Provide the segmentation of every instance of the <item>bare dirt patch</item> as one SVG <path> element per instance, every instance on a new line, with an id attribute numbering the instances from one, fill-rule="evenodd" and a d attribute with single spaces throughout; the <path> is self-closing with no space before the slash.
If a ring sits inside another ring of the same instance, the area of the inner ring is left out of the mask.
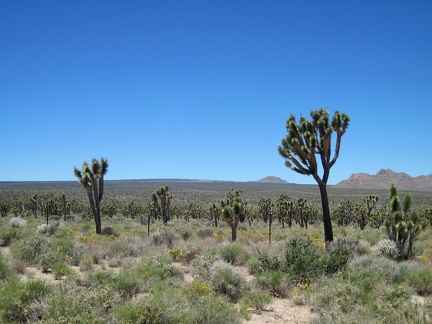
<path id="1" fill-rule="evenodd" d="M 314 316 L 309 307 L 305 306 L 296 305 L 289 299 L 279 299 L 276 298 L 268 305 L 267 309 L 260 314 L 253 314 L 250 320 L 245 320 L 244 323 L 255 324 L 275 324 L 286 323 L 299 324 L 310 323 Z"/>

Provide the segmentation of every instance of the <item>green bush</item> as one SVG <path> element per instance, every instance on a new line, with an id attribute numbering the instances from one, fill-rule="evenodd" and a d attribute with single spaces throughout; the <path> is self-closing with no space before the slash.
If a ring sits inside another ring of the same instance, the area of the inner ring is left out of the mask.
<path id="1" fill-rule="evenodd" d="M 260 314 L 265 310 L 272 299 L 271 295 L 262 291 L 249 291 L 251 292 L 247 292 L 242 300 L 244 307 L 251 308 L 255 310 L 258 314 Z"/>
<path id="2" fill-rule="evenodd" d="M 428 296 L 432 295 L 432 269 L 430 268 L 421 267 L 413 270 L 407 274 L 406 280 L 409 285 L 415 289 L 416 293 L 422 296 Z"/>
<path id="3" fill-rule="evenodd" d="M 13 240 L 22 238 L 23 236 L 23 230 L 21 229 L 4 226 L 0 227 L 0 247 L 5 247 L 10 245 Z"/>
<path id="4" fill-rule="evenodd" d="M 244 292 L 246 288 L 246 283 L 244 278 L 239 274 L 234 271 L 230 265 L 222 261 L 218 261 L 212 266 L 211 273 L 210 281 L 212 285 L 214 291 L 221 294 L 226 296 L 229 300 L 233 302 L 237 302 L 240 298 Z"/>
<path id="5" fill-rule="evenodd" d="M 268 292 L 274 297 L 284 298 L 288 296 L 289 285 L 286 279 L 286 275 L 282 272 L 278 271 L 267 270 L 259 274 L 256 278 L 256 282 L 257 286 L 263 289 Z"/>
<path id="6" fill-rule="evenodd" d="M 350 241 L 345 239 L 339 239 L 335 241 L 330 243 L 327 250 L 326 267 L 326 274 L 332 274 L 344 269 L 352 257 L 355 250 L 359 242 L 354 241 Z"/>
<path id="7" fill-rule="evenodd" d="M 326 270 L 327 264 L 325 256 L 325 252 L 321 250 L 308 238 L 298 237 L 300 238 L 293 238 L 287 242 L 285 253 L 285 266 L 288 273 L 293 279 L 303 281 L 309 281 L 324 274 Z"/>
<path id="8" fill-rule="evenodd" d="M 139 293 L 140 291 L 141 281 L 137 274 L 127 269 L 122 268 L 119 273 L 115 282 L 116 289 L 120 294 L 123 297 L 129 298 Z"/>
<path id="9" fill-rule="evenodd" d="M 246 263 L 250 256 L 249 254 L 244 247 L 240 244 L 235 242 L 236 243 L 230 243 L 225 246 L 221 248 L 220 253 L 223 260 L 232 265 L 238 266 Z"/>
<path id="10" fill-rule="evenodd" d="M 8 265 L 5 259 L 4 259 L 2 254 L 0 252 L 0 280 L 2 280 L 6 279 L 10 272 L 9 266 Z"/>
<path id="11" fill-rule="evenodd" d="M 238 324 L 242 323 L 239 312 L 235 309 L 234 305 L 229 304 L 225 302 L 218 296 L 209 295 L 204 297 L 199 303 L 190 308 L 190 311 L 186 318 L 188 320 L 183 323 L 227 323 Z"/>
<path id="12" fill-rule="evenodd" d="M 77 285 L 75 281 L 65 280 L 56 285 L 54 291 L 49 296 L 47 300 L 48 307 L 47 312 L 44 318 L 44 323 L 109 323 L 113 322 L 111 316 L 111 310 L 114 305 L 115 290 L 111 288 L 90 289 Z"/>
<path id="13" fill-rule="evenodd" d="M 6 323 L 17 323 L 32 322 L 39 316 L 42 311 L 36 307 L 36 304 L 41 302 L 49 293 L 51 289 L 46 283 L 45 281 L 39 280 L 30 280 L 24 283 L 20 281 L 18 277 L 13 276 L 8 278 L 0 287 L 0 321 Z M 33 308 L 29 306 L 33 304 Z"/>
<path id="14" fill-rule="evenodd" d="M 354 272 L 359 271 L 369 271 L 375 273 L 380 276 L 382 280 L 388 283 L 400 283 L 404 281 L 408 273 L 413 269 L 417 267 L 414 263 L 408 262 L 398 262 L 394 260 L 388 259 L 387 257 L 370 255 L 365 255 L 352 260 L 349 264 L 347 268 L 348 272 L 343 275 L 349 275 Z"/>
<path id="15" fill-rule="evenodd" d="M 270 257 L 267 253 L 263 253 L 258 250 L 258 256 L 255 262 L 252 263 L 250 267 L 252 273 L 257 274 L 268 271 L 272 271 L 276 272 L 284 270 L 283 269 L 283 262 L 276 257 L 277 256 Z"/>
<path id="16" fill-rule="evenodd" d="M 81 271 L 87 271 L 93 269 L 94 261 L 94 257 L 92 254 L 88 254 L 86 253 L 82 255 L 80 262 L 80 266 L 79 266 Z"/>
<path id="17" fill-rule="evenodd" d="M 241 324 L 240 316 L 234 307 L 218 296 L 210 294 L 201 296 L 198 300 L 185 297 L 180 289 L 170 286 L 165 283 L 159 283 L 154 289 L 152 294 L 136 302 L 128 302 L 114 309 L 115 318 L 122 323 L 170 324 L 205 323 L 226 323 Z"/>
<path id="18" fill-rule="evenodd" d="M 97 289 L 104 287 L 114 286 L 115 283 L 117 279 L 117 277 L 112 271 L 100 270 L 92 270 L 94 271 L 89 271 L 85 272 L 83 279 L 83 285 L 88 288 L 92 288 Z"/>
<path id="19" fill-rule="evenodd" d="M 206 228 L 202 229 L 199 229 L 197 233 L 197 235 L 199 238 L 203 238 L 212 237 L 214 233 L 213 229 L 211 228 Z"/>
<path id="20" fill-rule="evenodd" d="M 72 271 L 66 263 L 58 261 L 59 262 L 55 262 L 52 267 L 52 274 L 53 274 L 55 279 L 58 280 L 62 278 L 63 276 L 67 276 L 72 274 Z"/>
<path id="21" fill-rule="evenodd" d="M 46 237 L 36 236 L 30 238 L 17 241 L 11 247 L 11 252 L 14 257 L 25 262 L 28 265 L 35 265 L 39 263 L 40 257 L 47 254 L 52 251 L 52 246 L 49 240 Z"/>
<path id="22" fill-rule="evenodd" d="M 44 272 L 45 273 L 52 269 L 55 263 L 62 262 L 66 259 L 65 258 L 64 256 L 56 252 L 52 251 L 48 253 L 41 256 L 40 255 L 39 265 L 43 273 Z"/>

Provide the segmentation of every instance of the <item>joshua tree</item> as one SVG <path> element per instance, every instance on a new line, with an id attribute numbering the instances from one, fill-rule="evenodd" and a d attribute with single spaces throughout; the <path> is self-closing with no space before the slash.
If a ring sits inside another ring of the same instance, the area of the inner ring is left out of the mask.
<path id="1" fill-rule="evenodd" d="M 63 193 L 61 197 L 62 197 L 62 204 L 64 220 L 65 222 L 67 219 L 67 202 L 65 193 Z"/>
<path id="2" fill-rule="evenodd" d="M 37 194 L 35 194 L 31 197 L 30 202 L 30 208 L 33 215 L 35 219 L 37 218 L 38 204 L 38 198 Z"/>
<path id="3" fill-rule="evenodd" d="M 373 195 L 369 195 L 364 198 L 364 202 L 366 203 L 366 207 L 360 205 L 356 206 L 357 217 L 357 221 L 359 226 L 362 231 L 372 218 L 372 212 L 376 205 L 379 199 L 378 196 Z"/>
<path id="4" fill-rule="evenodd" d="M 170 219 L 170 201 L 172 197 L 172 195 L 168 193 L 170 187 L 166 186 L 160 188 L 152 194 L 152 200 L 154 204 L 156 210 L 159 216 L 162 216 L 163 222 L 164 224 L 168 222 Z"/>
<path id="5" fill-rule="evenodd" d="M 419 233 L 427 227 L 427 219 L 422 215 L 415 212 L 410 212 L 412 202 L 410 194 L 407 194 L 404 198 L 402 205 L 401 204 L 397 193 L 397 189 L 395 185 L 392 185 L 390 191 L 390 208 L 388 216 L 385 221 L 386 231 L 390 239 L 394 241 L 397 245 L 403 258 L 407 259 L 412 256 L 413 252 L 412 250 L 413 244 Z M 408 242 L 407 248 L 405 250 L 405 244 Z"/>
<path id="6" fill-rule="evenodd" d="M 0 213 L 2 217 L 7 217 L 8 213 L 10 209 L 10 206 L 8 202 L 4 200 L 1 200 L 0 203 Z"/>
<path id="7" fill-rule="evenodd" d="M 333 241 L 333 235 L 329 204 L 327 190 L 327 184 L 331 169 L 338 159 L 342 137 L 345 133 L 349 125 L 350 117 L 337 111 L 330 122 L 329 114 L 325 108 L 311 111 L 312 120 L 308 120 L 301 115 L 299 124 L 297 124 L 295 116 L 291 114 L 286 123 L 287 135 L 282 141 L 282 146 L 278 147 L 279 154 L 285 159 L 285 165 L 298 173 L 306 175 L 312 175 L 319 187 L 320 191 L 322 207 L 325 239 L 325 242 Z M 332 158 L 332 133 L 336 132 L 335 149 L 334 154 Z M 323 175 L 318 174 L 319 169 L 318 165 L 317 154 L 322 165 Z"/>
<path id="8" fill-rule="evenodd" d="M 341 201 L 338 207 L 334 210 L 333 214 L 333 218 L 339 226 L 347 226 L 351 224 L 354 220 L 355 218 L 355 204 L 350 200 L 346 200 L 346 199 Z"/>
<path id="9" fill-rule="evenodd" d="M 289 196 L 282 194 L 276 201 L 278 217 L 280 222 L 282 223 L 282 227 L 283 229 L 285 220 L 290 228 L 292 225 L 292 218 L 293 220 L 295 206 L 294 203 Z"/>
<path id="10" fill-rule="evenodd" d="M 222 211 L 222 215 L 223 219 L 227 222 L 231 229 L 232 233 L 232 241 L 236 241 L 237 235 L 237 227 L 240 221 L 240 219 L 244 213 L 245 204 L 242 199 L 240 190 L 236 190 L 232 189 L 232 192 L 229 193 L 226 200 L 221 202 Z"/>
<path id="11" fill-rule="evenodd" d="M 83 162 L 82 171 L 74 167 L 74 173 L 77 178 L 79 182 L 85 189 L 88 195 L 89 201 L 96 227 L 96 234 L 102 234 L 101 217 L 101 213 L 100 202 L 102 201 L 104 189 L 104 177 L 108 170 L 108 160 L 102 157 L 99 162 L 97 159 L 92 159 L 92 164 L 90 165 L 87 161 Z"/>
<path id="12" fill-rule="evenodd" d="M 214 227 L 218 227 L 218 220 L 221 213 L 221 209 L 215 204 L 213 204 L 210 208 L 209 206 L 208 214 L 209 212 L 210 219 L 214 221 Z"/>
<path id="13" fill-rule="evenodd" d="M 261 198 L 259 201 L 259 209 L 261 216 L 266 223 L 268 222 L 269 243 L 270 245 L 271 243 L 271 234 L 274 210 L 274 206 L 270 198 Z"/>

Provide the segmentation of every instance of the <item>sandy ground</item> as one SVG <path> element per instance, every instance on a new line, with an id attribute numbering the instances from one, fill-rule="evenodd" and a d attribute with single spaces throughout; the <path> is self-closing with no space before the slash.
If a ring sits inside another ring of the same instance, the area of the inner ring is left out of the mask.
<path id="1" fill-rule="evenodd" d="M 277 323 L 288 323 L 297 324 L 310 323 L 313 317 L 313 315 L 310 310 L 307 306 L 302 306 L 294 305 L 291 300 L 287 299 L 281 299 L 275 298 L 265 311 L 260 314 L 253 314 L 249 321 L 245 320 L 244 323 L 254 324 Z"/>

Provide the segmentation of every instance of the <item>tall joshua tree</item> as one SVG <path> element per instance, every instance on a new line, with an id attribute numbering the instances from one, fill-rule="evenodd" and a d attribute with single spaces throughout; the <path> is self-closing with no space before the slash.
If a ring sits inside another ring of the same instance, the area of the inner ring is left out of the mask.
<path id="1" fill-rule="evenodd" d="M 312 119 L 308 120 L 301 115 L 299 124 L 297 122 L 295 116 L 291 114 L 286 123 L 287 135 L 282 141 L 282 145 L 278 147 L 279 154 L 285 159 L 285 165 L 300 174 L 313 176 L 319 187 L 320 191 L 322 206 L 324 228 L 325 240 L 327 242 L 333 241 L 333 236 L 327 190 L 327 182 L 330 174 L 330 170 L 338 159 L 342 136 L 344 135 L 349 125 L 350 117 L 337 111 L 330 122 L 329 114 L 326 109 L 317 109 L 310 113 Z M 332 157 L 332 137 L 333 131 L 336 135 L 334 155 Z M 317 160 L 317 155 L 322 167 L 322 175 L 319 175 L 319 163 Z"/>
<path id="2" fill-rule="evenodd" d="M 102 234 L 101 219 L 101 210 L 100 203 L 103 197 L 104 187 L 104 177 L 108 170 L 108 160 L 105 158 L 101 158 L 99 162 L 96 158 L 93 158 L 91 166 L 87 161 L 83 162 L 82 171 L 74 167 L 74 173 L 77 178 L 79 182 L 86 190 L 93 215 L 96 227 L 96 234 Z"/>

